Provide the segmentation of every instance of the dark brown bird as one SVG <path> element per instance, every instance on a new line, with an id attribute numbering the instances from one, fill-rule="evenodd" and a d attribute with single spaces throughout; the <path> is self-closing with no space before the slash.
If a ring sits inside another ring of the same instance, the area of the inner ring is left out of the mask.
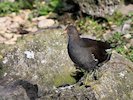
<path id="1" fill-rule="evenodd" d="M 100 41 L 87 38 L 81 38 L 79 33 L 75 26 L 71 25 L 66 28 L 66 29 L 68 36 L 68 43 L 67 50 L 68 48 L 68 53 L 71 59 L 78 67 L 83 69 L 87 71 L 90 71 L 95 69 L 98 65 L 106 60 L 109 56 L 105 50 L 110 48 L 110 44 L 109 43 Z"/>

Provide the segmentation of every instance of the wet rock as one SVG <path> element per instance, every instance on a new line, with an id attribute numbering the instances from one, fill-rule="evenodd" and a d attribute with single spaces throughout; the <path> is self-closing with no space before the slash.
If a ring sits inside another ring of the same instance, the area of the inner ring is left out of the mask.
<path id="1" fill-rule="evenodd" d="M 40 20 L 38 23 L 38 27 L 41 28 L 46 28 L 54 25 L 55 21 L 54 23 L 54 20 L 50 19 L 43 19 L 45 20 Z"/>

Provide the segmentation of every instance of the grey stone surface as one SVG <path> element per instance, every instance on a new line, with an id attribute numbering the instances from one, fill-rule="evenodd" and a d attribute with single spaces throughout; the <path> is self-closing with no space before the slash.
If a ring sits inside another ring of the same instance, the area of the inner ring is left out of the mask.
<path id="1" fill-rule="evenodd" d="M 94 16 L 101 17 L 105 17 L 107 15 L 112 15 L 113 13 L 117 8 L 120 3 L 120 0 L 72 0 L 76 3 L 79 4 L 81 11 L 87 14 Z"/>
<path id="2" fill-rule="evenodd" d="M 94 90 L 95 95 L 97 99 L 98 100 L 132 100 L 133 98 L 133 80 L 132 82 L 133 76 L 133 63 L 124 57 L 119 54 L 115 52 L 113 52 L 112 56 L 109 62 L 108 62 L 101 67 L 99 73 L 100 71 L 101 76 L 97 82 L 95 82 L 95 85 L 91 85 Z"/>
<path id="3" fill-rule="evenodd" d="M 66 37 L 61 35 L 62 31 L 61 29 L 54 29 L 49 30 L 45 30 L 44 32 L 33 35 L 24 36 L 22 40 L 20 39 L 15 46 L 1 44 L 0 47 L 0 97 L 3 100 L 28 100 L 27 92 L 26 91 L 26 87 L 34 88 L 34 84 L 37 84 L 38 88 L 38 95 L 41 97 L 36 99 L 37 100 L 74 100 L 111 100 L 133 100 L 133 80 L 132 82 L 133 76 L 133 63 L 124 57 L 117 53 L 113 52 L 110 60 L 101 66 L 98 70 L 99 75 L 98 80 L 95 80 L 88 78 L 85 80 L 85 84 L 90 87 L 79 86 L 79 85 L 75 84 L 75 79 L 72 78 L 71 75 L 75 70 L 75 68 L 72 63 L 68 56 L 66 46 L 67 46 Z M 14 82 L 21 79 L 21 80 L 25 80 L 28 85 L 24 85 L 20 84 L 14 84 Z M 62 87 L 56 88 L 61 85 L 65 85 L 66 84 L 73 84 L 66 87 Z M 87 75 L 90 77 L 90 74 Z M 28 84 L 31 83 L 31 86 Z"/>

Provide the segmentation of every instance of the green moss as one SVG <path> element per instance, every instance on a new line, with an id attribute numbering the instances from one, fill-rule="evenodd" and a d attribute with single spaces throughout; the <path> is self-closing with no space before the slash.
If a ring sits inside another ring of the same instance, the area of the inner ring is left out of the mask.
<path id="1" fill-rule="evenodd" d="M 66 84 L 71 84 L 76 83 L 76 81 L 73 77 L 72 78 L 70 74 L 66 73 L 62 73 L 57 75 L 54 77 L 54 84 L 56 87 Z"/>

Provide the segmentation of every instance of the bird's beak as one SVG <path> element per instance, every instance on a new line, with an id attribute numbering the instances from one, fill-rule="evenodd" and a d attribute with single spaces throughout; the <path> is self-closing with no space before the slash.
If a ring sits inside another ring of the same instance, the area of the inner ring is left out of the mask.
<path id="1" fill-rule="evenodd" d="M 63 35 L 67 33 L 67 29 L 64 29 L 63 33 L 60 35 Z"/>
<path id="2" fill-rule="evenodd" d="M 67 33 L 67 29 L 65 29 L 63 33 L 66 34 Z"/>

